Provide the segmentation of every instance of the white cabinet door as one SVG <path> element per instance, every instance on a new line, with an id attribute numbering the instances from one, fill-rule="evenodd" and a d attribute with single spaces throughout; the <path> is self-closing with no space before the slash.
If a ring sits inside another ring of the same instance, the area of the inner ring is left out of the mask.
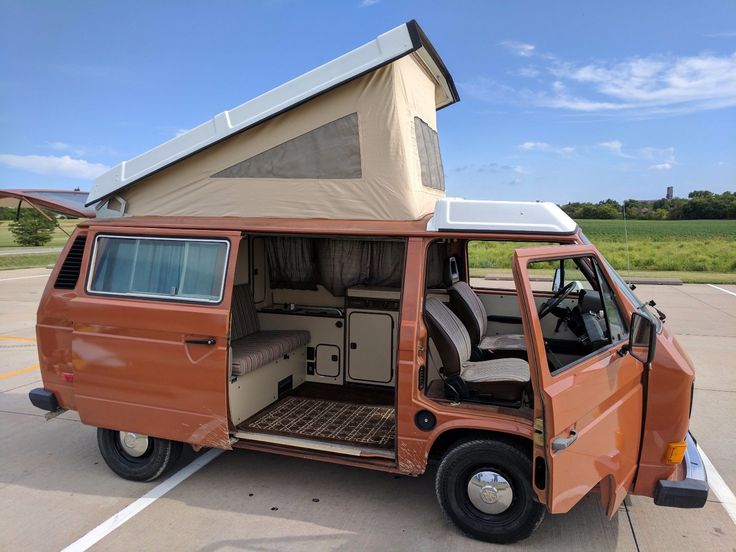
<path id="1" fill-rule="evenodd" d="M 388 312 L 369 312 L 353 311 L 348 314 L 348 361 L 347 380 L 356 382 L 378 384 L 389 384 L 393 382 L 394 376 L 393 366 L 395 353 L 394 332 L 394 317 Z"/>

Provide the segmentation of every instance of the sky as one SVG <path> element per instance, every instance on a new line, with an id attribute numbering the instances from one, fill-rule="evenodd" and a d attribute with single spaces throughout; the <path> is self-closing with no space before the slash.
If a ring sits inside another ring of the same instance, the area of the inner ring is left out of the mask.
<path id="1" fill-rule="evenodd" d="M 668 185 L 681 197 L 693 190 L 736 191 L 736 4 L 735 0 L 687 2 L 620 0 L 616 2 L 440 1 L 347 0 L 175 1 L 0 0 L 0 188 L 88 188 L 100 173 L 278 85 L 371 40 L 405 21 L 416 18 L 446 64 L 459 90 L 461 101 L 437 113 L 448 195 L 477 199 L 578 201 L 662 198 Z"/>

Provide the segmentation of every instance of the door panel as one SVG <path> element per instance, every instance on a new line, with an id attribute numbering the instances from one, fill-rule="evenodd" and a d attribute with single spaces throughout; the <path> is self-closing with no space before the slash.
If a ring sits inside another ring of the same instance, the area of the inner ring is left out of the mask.
<path id="1" fill-rule="evenodd" d="M 348 362 L 347 375 L 349 380 L 366 383 L 390 383 L 393 379 L 393 360 L 395 352 L 393 338 L 394 319 L 390 313 L 353 311 L 348 314 Z"/>
<path id="2" fill-rule="evenodd" d="M 70 307 L 73 324 L 72 355 L 76 401 L 82 422 L 94 426 L 135 432 L 205 446 L 229 448 L 227 405 L 228 341 L 232 282 L 240 233 L 203 233 L 196 237 L 230 238 L 230 248 L 222 301 L 218 304 L 201 304 L 155 299 L 112 296 L 82 295 L 73 300 Z M 94 247 L 95 239 L 88 239 L 88 247 Z"/>
<path id="3" fill-rule="evenodd" d="M 535 418 L 543 420 L 542 442 L 535 443 L 534 454 L 545 459 L 547 467 L 546 486 L 535 488 L 553 514 L 567 512 L 592 489 L 600 483 L 609 516 L 615 513 L 633 480 L 637 467 L 643 412 L 642 364 L 629 355 L 618 354 L 625 341 L 608 345 L 553 375 L 549 370 L 543 342 L 543 334 L 527 269 L 527 262 L 575 257 L 593 257 L 602 265 L 598 252 L 591 246 L 566 246 L 517 250 L 514 257 L 514 275 L 518 290 L 525 335 L 530 346 L 529 355 L 535 401 Z"/>
<path id="4" fill-rule="evenodd" d="M 338 346 L 334 345 L 329 345 L 321 344 L 316 346 L 316 358 L 315 373 L 319 376 L 336 378 L 340 372 L 340 350 Z"/>

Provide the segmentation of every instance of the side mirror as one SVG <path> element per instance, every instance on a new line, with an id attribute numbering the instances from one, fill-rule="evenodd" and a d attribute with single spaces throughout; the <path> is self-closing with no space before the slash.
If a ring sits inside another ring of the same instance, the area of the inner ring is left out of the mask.
<path id="1" fill-rule="evenodd" d="M 656 340 L 656 329 L 654 324 L 650 318 L 640 312 L 634 312 L 631 317 L 630 326 L 630 337 L 629 350 L 631 355 L 638 360 L 645 364 L 649 364 L 654 359 Z"/>
<path id="2" fill-rule="evenodd" d="M 552 292 L 556 293 L 561 287 L 562 281 L 562 273 L 560 269 L 561 268 L 556 268 L 554 272 L 552 287 Z"/>

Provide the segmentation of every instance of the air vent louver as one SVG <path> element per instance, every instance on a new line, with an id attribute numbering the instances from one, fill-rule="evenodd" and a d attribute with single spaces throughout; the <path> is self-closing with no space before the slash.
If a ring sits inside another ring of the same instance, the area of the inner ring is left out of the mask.
<path id="1" fill-rule="evenodd" d="M 57 276 L 54 286 L 57 289 L 74 289 L 78 279 L 80 271 L 82 259 L 86 243 L 86 235 L 81 235 L 76 238 L 67 255 Z"/>

